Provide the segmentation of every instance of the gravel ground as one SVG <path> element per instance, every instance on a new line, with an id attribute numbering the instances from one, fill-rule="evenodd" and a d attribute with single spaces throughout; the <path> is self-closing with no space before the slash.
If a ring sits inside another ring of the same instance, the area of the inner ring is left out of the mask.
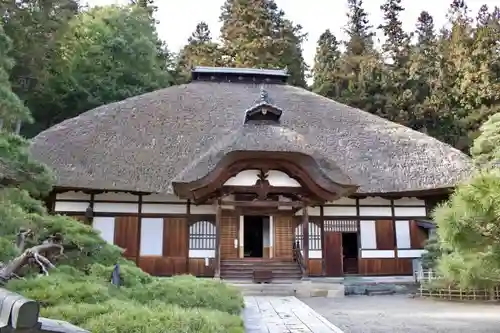
<path id="1" fill-rule="evenodd" d="M 437 301 L 425 299 L 413 299 L 403 295 L 393 296 L 353 296 L 342 298 L 306 298 L 301 300 L 323 316 L 346 333 L 464 333 L 500 333 L 500 305 L 492 304 L 464 303 Z"/>

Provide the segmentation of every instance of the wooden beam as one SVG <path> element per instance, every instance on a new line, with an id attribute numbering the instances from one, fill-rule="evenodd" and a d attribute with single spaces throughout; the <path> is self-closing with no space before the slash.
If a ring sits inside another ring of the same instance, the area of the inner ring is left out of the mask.
<path id="1" fill-rule="evenodd" d="M 248 194 L 257 194 L 259 187 L 255 185 L 249 186 L 224 185 L 221 190 L 225 194 L 233 194 L 237 193 Z M 301 187 L 284 187 L 274 186 L 270 185 L 268 193 L 271 194 L 298 194 L 307 195 L 308 193 Z"/>
<path id="2" fill-rule="evenodd" d="M 302 216 L 303 238 L 303 252 L 304 266 L 303 278 L 307 278 L 309 275 L 309 229 L 308 227 L 309 225 L 308 206 L 304 205 L 303 209 L 302 210 Z"/>
<path id="3" fill-rule="evenodd" d="M 270 201 L 223 201 L 222 200 L 221 205 L 226 206 L 249 207 L 263 208 L 284 207 L 301 207 L 304 205 L 303 202 L 291 201 L 292 202 Z"/>
<path id="4" fill-rule="evenodd" d="M 320 205 L 320 216 L 321 222 L 320 220 L 321 238 L 322 260 L 322 276 L 326 276 L 326 253 L 325 242 L 324 213 L 324 207 Z"/>
<path id="5" fill-rule="evenodd" d="M 214 278 L 219 279 L 220 279 L 220 247 L 221 229 L 222 205 L 220 200 L 218 200 L 216 206 L 216 244 L 215 248 L 214 273 Z"/>

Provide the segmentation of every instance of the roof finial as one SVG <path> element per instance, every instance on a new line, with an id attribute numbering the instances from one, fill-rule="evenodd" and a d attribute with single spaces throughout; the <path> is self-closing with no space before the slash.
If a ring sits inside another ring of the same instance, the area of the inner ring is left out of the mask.
<path id="1" fill-rule="evenodd" d="M 269 101 L 268 94 L 263 85 L 262 84 L 260 91 L 260 102 L 263 103 L 269 103 Z"/>
<path id="2" fill-rule="evenodd" d="M 260 85 L 260 91 L 259 98 L 256 100 L 254 105 L 245 111 L 245 123 L 252 120 L 261 121 L 266 121 L 279 122 L 280 116 L 281 118 L 282 110 L 278 106 L 274 105 L 269 97 L 264 85 Z"/>

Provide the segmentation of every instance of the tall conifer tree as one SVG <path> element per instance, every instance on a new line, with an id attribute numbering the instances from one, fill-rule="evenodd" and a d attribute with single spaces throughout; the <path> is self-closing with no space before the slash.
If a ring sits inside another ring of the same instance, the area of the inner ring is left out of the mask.
<path id="1" fill-rule="evenodd" d="M 294 85 L 305 86 L 305 74 L 306 66 L 303 58 L 301 45 L 306 36 L 302 31 L 302 27 L 286 19 L 284 11 L 280 10 L 274 0 L 225 0 L 220 17 L 222 23 L 221 36 L 223 51 L 229 65 L 237 67 L 278 68 L 287 68 L 290 75 L 290 83 Z"/>

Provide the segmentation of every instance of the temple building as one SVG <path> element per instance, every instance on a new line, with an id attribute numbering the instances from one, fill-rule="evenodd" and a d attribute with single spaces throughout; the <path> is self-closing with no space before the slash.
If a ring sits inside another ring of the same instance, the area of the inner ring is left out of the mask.
<path id="1" fill-rule="evenodd" d="M 272 70 L 198 67 L 193 70 L 191 83 L 167 88 L 96 108 L 44 131 L 33 139 L 32 150 L 35 157 L 53 169 L 57 177 L 57 184 L 49 200 L 51 212 L 72 216 L 92 225 L 104 239 L 125 249 L 124 256 L 134 261 L 145 271 L 158 276 L 186 274 L 224 278 L 250 278 L 255 267 L 267 267 L 275 278 L 301 278 L 309 276 L 378 275 L 412 275 L 412 261 L 421 255 L 427 234 L 426 224 L 431 208 L 470 173 L 472 166 L 469 157 L 450 146 L 424 134 L 286 83 L 288 75 L 285 70 Z"/>

